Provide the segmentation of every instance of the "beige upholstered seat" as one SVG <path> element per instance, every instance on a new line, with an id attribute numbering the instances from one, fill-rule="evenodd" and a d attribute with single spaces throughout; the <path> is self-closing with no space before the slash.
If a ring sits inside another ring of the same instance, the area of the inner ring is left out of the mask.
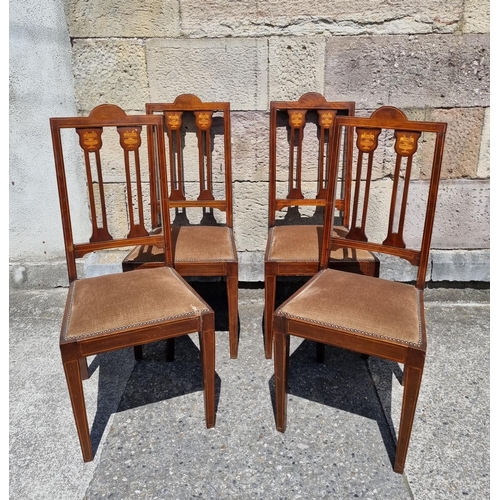
<path id="1" fill-rule="evenodd" d="M 320 272 L 302 287 L 299 293 L 292 299 L 280 306 L 275 312 L 275 316 L 282 316 L 299 321 L 321 325 L 352 335 L 374 337 L 385 341 L 420 347 L 423 341 L 423 324 L 420 312 L 423 306 L 423 295 L 414 286 L 356 274 L 351 276 L 346 272 L 327 269 Z"/>
<path id="2" fill-rule="evenodd" d="M 235 251 L 233 243 L 234 239 L 232 230 L 231 228 L 216 226 L 174 226 L 172 229 L 172 240 L 174 264 L 205 261 L 216 262 L 237 261 L 237 255 Z M 158 262 L 162 262 L 164 257 L 162 249 L 158 247 L 150 246 L 135 247 L 126 259 L 132 261 L 137 265 Z"/>
<path id="3" fill-rule="evenodd" d="M 323 227 L 316 225 L 292 225 L 288 226 L 277 226 L 270 229 L 268 235 L 269 246 L 266 260 L 272 262 L 311 262 L 319 265 L 319 258 Z M 338 248 L 340 249 L 331 250 L 330 257 L 332 265 L 336 262 L 360 262 L 375 263 L 377 260 L 373 253 L 365 250 L 359 250 L 348 248 Z M 334 235 L 344 235 L 348 232 L 342 227 L 334 227 Z"/>
<path id="4" fill-rule="evenodd" d="M 210 312 L 210 308 L 186 286 L 185 282 L 172 268 L 160 267 L 139 272 L 99 276 L 71 282 L 68 296 L 67 313 L 62 329 L 62 339 L 66 341 L 116 334 L 134 328 L 150 326 L 161 326 L 180 318 L 196 317 Z"/>

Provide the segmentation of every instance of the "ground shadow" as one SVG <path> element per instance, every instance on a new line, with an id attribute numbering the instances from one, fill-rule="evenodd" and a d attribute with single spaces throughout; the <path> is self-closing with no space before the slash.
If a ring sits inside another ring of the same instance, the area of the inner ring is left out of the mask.
<path id="1" fill-rule="evenodd" d="M 186 395 L 194 392 L 203 391 L 203 385 L 200 350 L 189 334 L 176 338 L 175 361 L 167 362 L 165 358 L 166 349 L 164 341 L 143 345 L 143 359 L 134 362 L 133 349 L 126 349 L 96 356 L 89 368 L 92 375 L 99 368 L 97 408 L 91 431 L 92 449 L 97 450 L 110 417 L 114 413 Z M 215 407 L 217 412 L 221 389 L 221 380 L 216 372 L 215 383 Z"/>
<path id="2" fill-rule="evenodd" d="M 304 340 L 290 356 L 288 392 L 293 395 L 364 417 L 376 421 L 390 461 L 394 463 L 396 445 L 394 425 L 391 416 L 391 404 L 392 380 L 395 375 L 401 381 L 401 369 L 397 363 L 377 358 L 376 377 L 372 376 L 369 358 L 358 353 L 326 345 L 324 364 L 316 362 L 316 343 Z M 269 387 L 274 413 L 276 417 L 274 374 L 269 381 Z"/>

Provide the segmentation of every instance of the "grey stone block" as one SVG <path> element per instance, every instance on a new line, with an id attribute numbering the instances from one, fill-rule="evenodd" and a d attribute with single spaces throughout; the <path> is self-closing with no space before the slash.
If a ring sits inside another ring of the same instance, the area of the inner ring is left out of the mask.
<path id="1" fill-rule="evenodd" d="M 432 255 L 432 281 L 438 281 L 480 282 L 490 282 L 490 252 L 488 248 L 484 250 L 433 250 Z"/>
<path id="2" fill-rule="evenodd" d="M 407 282 L 415 282 L 417 275 L 417 268 L 404 259 L 388 255 L 378 253 L 376 254 L 380 261 L 380 278 L 394 281 Z M 429 263 L 426 274 L 426 281 L 431 281 L 430 263 Z"/>
<path id="3" fill-rule="evenodd" d="M 239 282 L 264 282 L 264 252 L 256 251 L 251 252 L 238 252 L 239 266 Z"/>
<path id="4" fill-rule="evenodd" d="M 443 179 L 462 178 L 472 178 L 476 177 L 476 171 L 478 167 L 478 160 L 482 143 L 483 129 L 485 121 L 485 110 L 482 108 L 458 108 L 454 109 L 435 109 L 429 112 L 428 120 L 433 121 L 445 122 L 448 124 L 445 143 L 442 166 L 441 177 Z M 429 178 L 431 173 L 428 171 L 424 177 Z M 427 158 L 427 164 L 431 165 L 431 158 Z"/>
<path id="5" fill-rule="evenodd" d="M 77 101 L 77 106 L 80 111 L 87 113 L 99 104 L 110 103 L 118 105 L 126 111 L 133 110 L 144 112 L 144 104 L 150 100 L 146 67 L 146 59 L 144 43 L 139 40 L 128 39 L 124 40 L 77 40 L 73 41 L 73 69 L 75 81 L 75 93 Z"/>
<path id="6" fill-rule="evenodd" d="M 64 2 L 69 31 L 72 37 L 160 37 L 172 37 L 179 36 L 180 31 L 179 24 L 179 4 L 177 0 L 165 0 L 153 2 L 144 2 L 140 0 L 134 0 L 126 2 L 105 1 L 91 2 L 84 0 L 69 0 Z"/>
<path id="7" fill-rule="evenodd" d="M 455 180 L 442 182 L 439 190 L 432 242 L 432 248 L 441 249 L 480 249 L 489 248 L 490 244 L 490 186 L 489 181 L 475 180 Z"/>
<path id="8" fill-rule="evenodd" d="M 444 3 L 431 0 L 421 0 L 415 3 L 409 3 L 402 0 L 387 2 L 383 0 L 362 0 L 355 3 L 338 0 L 321 0 L 314 2 L 305 2 L 298 0 L 290 0 L 285 3 L 278 0 L 271 0 L 263 4 L 256 2 L 230 2 L 223 0 L 216 0 L 208 2 L 198 2 L 194 0 L 180 0 L 181 18 L 181 31 L 184 36 L 197 37 L 223 37 L 287 35 L 298 36 L 316 34 L 329 34 L 342 35 L 365 34 L 437 33 L 453 33 L 459 28 L 462 12 L 462 4 L 460 0 L 449 0 Z"/>
<path id="9" fill-rule="evenodd" d="M 481 143 L 476 175 L 479 178 L 490 178 L 490 107 L 485 110 L 484 122 L 481 139 Z"/>
<path id="10" fill-rule="evenodd" d="M 268 209 L 268 189 L 267 184 L 263 183 L 243 182 L 236 182 L 234 185 L 234 225 L 236 245 L 238 251 L 264 251 L 267 239 Z"/>
<path id="11" fill-rule="evenodd" d="M 122 261 L 130 250 L 115 250 L 91 253 L 86 258 L 84 264 L 84 274 L 86 278 L 109 274 L 120 273 L 122 272 Z"/>
<path id="12" fill-rule="evenodd" d="M 463 33 L 490 33 L 490 0 L 464 0 L 464 10 Z"/>
<path id="13" fill-rule="evenodd" d="M 268 105 L 268 70 L 267 61 L 268 55 L 267 42 L 262 39 L 244 38 L 246 39 L 155 39 L 146 41 L 148 73 L 152 102 L 172 102 L 179 93 L 192 93 L 205 101 L 230 101 L 232 110 L 266 110 Z"/>
<path id="14" fill-rule="evenodd" d="M 27 261 L 21 262 L 13 262 L 9 263 L 9 287 L 12 289 L 27 289 L 32 288 L 36 289 L 45 288 L 68 287 L 69 283 L 66 262 L 65 260 L 52 260 L 44 262 L 31 262 Z M 80 263 L 77 267 L 77 272 L 80 273 L 84 270 Z"/>
<path id="15" fill-rule="evenodd" d="M 231 145 L 233 181 L 267 181 L 269 177 L 269 113 L 262 111 L 237 111 L 231 113 Z"/>
<path id="16" fill-rule="evenodd" d="M 272 37 L 269 42 L 269 90 L 270 100 L 296 100 L 306 92 L 318 92 L 323 93 L 324 81 L 325 37 Z"/>
<path id="17" fill-rule="evenodd" d="M 353 37 L 332 37 L 326 45 L 325 93 L 327 98 L 333 100 L 355 100 L 359 108 L 375 108 L 381 105 L 393 105 L 399 107 L 489 107 L 489 37 L 485 35 L 467 35 L 461 36 L 432 34 L 424 36 L 417 35 L 401 36 Z"/>

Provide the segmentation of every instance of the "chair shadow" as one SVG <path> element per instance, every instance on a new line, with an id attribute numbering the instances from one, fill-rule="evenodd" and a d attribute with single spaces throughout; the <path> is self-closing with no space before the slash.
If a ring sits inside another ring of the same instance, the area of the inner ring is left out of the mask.
<path id="1" fill-rule="evenodd" d="M 316 363 L 316 343 L 305 339 L 289 357 L 288 394 L 292 395 L 373 420 L 377 423 L 385 447 L 390 461 L 394 464 L 396 445 L 396 434 L 391 416 L 391 406 L 392 380 L 395 375 L 399 382 L 402 380 L 402 373 L 398 364 L 384 359 L 376 358 L 376 374 L 374 378 L 368 357 L 355 352 L 331 346 L 326 346 L 325 363 Z M 276 419 L 275 394 L 275 375 L 269 379 L 269 388 L 274 414 Z"/>
<path id="2" fill-rule="evenodd" d="M 112 414 L 174 398 L 203 390 L 203 385 L 200 350 L 188 334 L 176 338 L 175 361 L 169 362 L 165 361 L 166 347 L 165 340 L 143 345 L 143 360 L 135 361 L 132 349 L 124 349 L 108 353 L 97 355 L 89 367 L 90 376 L 99 368 L 97 407 L 91 430 L 92 448 L 97 451 L 107 424 Z M 217 413 L 221 390 L 221 378 L 215 373 L 215 409 Z"/>
<path id="3" fill-rule="evenodd" d="M 222 331 L 227 332 L 229 329 L 228 306 L 226 283 L 222 277 L 210 277 L 206 278 L 200 277 L 189 277 L 187 280 L 189 284 L 208 304 L 214 311 L 215 317 L 215 328 L 216 332 Z"/>

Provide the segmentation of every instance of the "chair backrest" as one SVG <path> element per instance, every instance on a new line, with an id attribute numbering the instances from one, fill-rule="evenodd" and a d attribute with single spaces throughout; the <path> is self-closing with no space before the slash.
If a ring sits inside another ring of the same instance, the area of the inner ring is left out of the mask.
<path id="1" fill-rule="evenodd" d="M 324 207 L 326 202 L 326 189 L 328 181 L 328 162 L 332 139 L 333 126 L 336 116 L 353 116 L 355 112 L 355 102 L 327 102 L 323 95 L 312 91 L 301 96 L 298 101 L 271 101 L 270 106 L 269 210 L 269 228 L 276 225 L 276 213 L 288 207 L 289 212 L 292 207 Z M 349 177 L 344 177 L 341 182 L 342 192 L 347 195 L 347 199 L 339 195 L 335 206 L 341 211 L 344 222 L 349 215 L 345 208 L 349 208 L 350 181 Z M 345 167 L 345 173 L 349 175 L 352 169 Z M 339 169 L 338 174 L 343 178 L 344 171 Z M 347 141 L 348 146 L 353 141 Z"/>
<path id="2" fill-rule="evenodd" d="M 149 180 L 150 172 L 159 171 L 158 193 L 167 193 L 163 120 L 159 117 L 148 115 L 127 115 L 119 106 L 104 104 L 93 109 L 88 117 L 51 118 L 50 122 L 69 278 L 70 282 L 77 279 L 76 259 L 94 251 L 145 244 L 160 246 L 165 249 L 165 265 L 172 266 L 172 251 L 169 230 L 151 235 L 152 225 L 145 216 L 144 209 L 148 202 L 149 193 L 143 187 Z M 72 210 L 88 209 L 91 228 L 89 242 L 75 241 L 71 220 Z M 82 196 L 69 196 L 74 192 L 67 181 L 68 175 L 72 178 L 81 174 L 85 180 L 87 193 L 87 207 L 75 207 L 75 199 Z M 168 202 L 167 196 L 159 196 L 160 214 L 166 214 L 163 224 L 170 229 Z M 74 161 L 75 139 L 81 148 L 78 162 Z"/>
<path id="3" fill-rule="evenodd" d="M 231 153 L 231 141 L 230 102 L 202 102 L 197 96 L 190 94 L 182 94 L 172 103 L 146 103 L 146 113 L 163 116 L 166 136 L 168 172 L 170 188 L 169 200 L 170 208 L 176 210 L 176 217 L 173 222 L 186 219 L 186 208 L 201 208 L 202 216 L 200 223 L 223 224 L 229 227 L 233 227 Z M 215 217 L 214 209 L 224 213 L 225 217 Z M 151 217 L 156 218 L 155 205 L 152 204 L 153 213 Z M 156 196 L 153 191 L 150 196 Z"/>
<path id="4" fill-rule="evenodd" d="M 408 120 L 402 111 L 393 107 L 380 107 L 369 118 L 355 117 L 337 117 L 334 126 L 331 165 L 333 170 L 330 175 L 336 176 L 342 137 L 348 129 L 354 131 L 352 152 L 353 158 L 351 218 L 348 225 L 349 229 L 345 237 L 323 238 L 321 260 L 321 266 L 326 268 L 331 244 L 333 248 L 356 248 L 387 254 L 406 259 L 414 266 L 418 266 L 416 285 L 420 290 L 424 287 L 437 199 L 447 123 Z M 325 219 L 325 227 L 332 227 L 332 216 L 329 208 L 334 206 L 335 189 L 329 189 Z M 409 241 L 410 249 L 406 245 L 405 238 Z"/>

